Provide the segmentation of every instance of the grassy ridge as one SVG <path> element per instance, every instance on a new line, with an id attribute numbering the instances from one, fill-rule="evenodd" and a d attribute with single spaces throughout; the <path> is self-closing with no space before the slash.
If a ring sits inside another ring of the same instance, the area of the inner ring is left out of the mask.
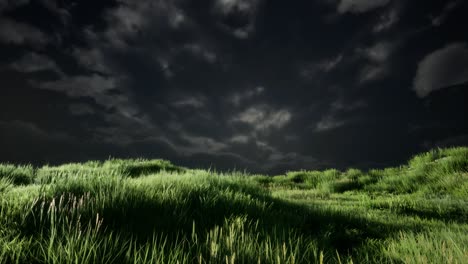
<path id="1" fill-rule="evenodd" d="M 37 168 L 30 166 L 0 165 L 0 263 L 464 263 L 468 257 L 468 148 L 436 149 L 414 157 L 407 164 L 397 168 L 363 171 L 352 169 L 343 172 L 335 170 L 290 172 L 279 176 L 250 175 L 239 173 L 219 173 L 181 168 L 162 160 L 113 160 Z"/>

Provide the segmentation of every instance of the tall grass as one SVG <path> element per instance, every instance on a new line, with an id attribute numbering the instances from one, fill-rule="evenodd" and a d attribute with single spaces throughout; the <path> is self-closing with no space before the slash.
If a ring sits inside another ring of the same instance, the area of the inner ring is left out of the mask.
<path id="1" fill-rule="evenodd" d="M 68 164 L 56 167 L 45 166 L 40 168 L 30 166 L 0 165 L 0 263 L 407 263 L 463 263 L 468 253 L 468 187 L 468 148 L 453 148 L 436 150 L 416 156 L 401 167 L 364 171 L 353 169 L 341 172 L 337 170 L 288 172 L 274 177 L 241 173 L 216 173 L 208 171 L 179 168 L 166 161 L 126 160 L 93 161 L 81 164 Z"/>

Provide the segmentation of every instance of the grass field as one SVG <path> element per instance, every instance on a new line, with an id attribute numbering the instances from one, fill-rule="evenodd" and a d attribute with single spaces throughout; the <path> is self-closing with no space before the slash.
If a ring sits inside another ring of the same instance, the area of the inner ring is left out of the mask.
<path id="1" fill-rule="evenodd" d="M 104 162 L 92 161 L 86 163 L 38 167 L 0 164 L 0 263 L 277 263 L 468 263 L 468 148 L 435 149 L 416 156 L 400 167 L 366 171 L 354 170 L 297 171 L 275 176 L 253 175 L 238 172 L 222 173 L 177 167 L 166 160 L 109 160 Z"/>

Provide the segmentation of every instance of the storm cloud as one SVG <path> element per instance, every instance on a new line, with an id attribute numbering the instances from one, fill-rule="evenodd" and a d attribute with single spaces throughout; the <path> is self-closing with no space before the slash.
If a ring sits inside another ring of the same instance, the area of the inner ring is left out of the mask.
<path id="1" fill-rule="evenodd" d="M 294 169 L 304 169 L 382 166 L 396 164 L 437 143 L 467 138 L 468 130 L 456 114 L 468 75 L 468 38 L 457 21 L 466 22 L 463 1 L 422 4 L 399 0 L 359 1 L 337 0 L 298 1 L 293 3 L 281 1 L 251 0 L 174 1 L 160 0 L 76 1 L 5 1 L 0 1 L 0 73 L 2 84 L 0 103 L 1 149 L 9 149 L 0 156 L 0 162 L 53 163 L 92 159 L 105 159 L 110 156 L 127 157 L 167 158 L 182 165 L 223 169 L 245 169 L 255 172 L 278 173 Z M 37 146 L 36 151 L 27 153 L 29 146 Z M 437 123 L 437 129 L 423 129 Z"/>

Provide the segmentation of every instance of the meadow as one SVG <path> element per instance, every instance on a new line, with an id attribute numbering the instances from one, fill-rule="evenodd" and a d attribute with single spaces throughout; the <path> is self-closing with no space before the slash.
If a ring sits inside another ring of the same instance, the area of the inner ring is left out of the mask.
<path id="1" fill-rule="evenodd" d="M 271 176 L 235 172 L 223 173 L 212 171 L 179 167 L 166 160 L 128 160 L 114 159 L 50 166 L 36 167 L 29 165 L 0 164 L 0 263 L 279 263 L 468 263 L 468 148 L 459 147 L 434 150 L 415 156 L 399 167 L 362 171 L 357 169 L 287 172 L 283 175 Z"/>

